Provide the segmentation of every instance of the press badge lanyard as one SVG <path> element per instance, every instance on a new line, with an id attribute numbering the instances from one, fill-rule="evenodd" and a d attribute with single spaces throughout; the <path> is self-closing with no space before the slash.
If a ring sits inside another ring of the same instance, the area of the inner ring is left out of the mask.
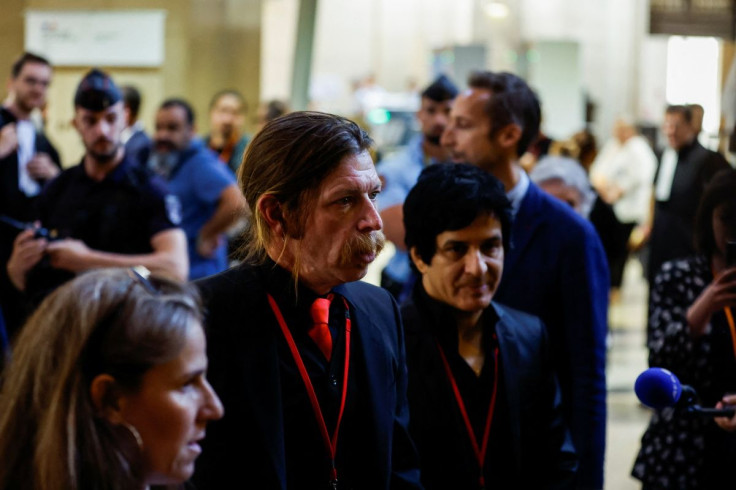
<path id="1" fill-rule="evenodd" d="M 491 427 L 495 406 L 498 382 L 498 345 L 494 349 L 494 379 L 492 395 L 486 420 L 481 446 L 479 447 L 476 437 L 456 381 L 441 345 L 437 341 L 437 346 L 448 378 L 451 384 L 458 407 L 460 411 L 479 466 L 479 487 L 484 490 L 485 484 L 483 467 L 487 451 Z"/>
<path id="2" fill-rule="evenodd" d="M 343 384 L 339 411 L 334 431 L 330 437 L 319 402 L 305 366 L 292 335 L 275 300 L 268 294 L 268 300 L 271 308 L 278 322 L 290 350 L 306 389 L 324 443 L 329 456 L 331 465 L 330 476 L 330 486 L 337 489 L 336 450 L 340 426 L 345 407 L 348 383 L 351 323 L 347 301 L 343 298 L 346 313 L 345 334 L 345 355 Z"/>

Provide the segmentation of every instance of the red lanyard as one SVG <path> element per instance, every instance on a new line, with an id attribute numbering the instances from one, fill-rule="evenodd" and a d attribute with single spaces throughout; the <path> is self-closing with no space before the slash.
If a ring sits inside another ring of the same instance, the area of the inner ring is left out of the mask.
<path id="1" fill-rule="evenodd" d="M 460 411 L 478 463 L 480 472 L 479 479 L 480 488 L 485 488 L 484 473 L 483 469 L 488 446 L 491 426 L 494 412 L 497 392 L 498 380 L 498 347 L 494 347 L 494 377 L 493 390 L 485 425 L 482 442 L 482 446 L 479 446 L 456 381 L 441 345 L 437 341 L 437 346 L 448 378 L 451 384 L 458 407 Z"/>
<path id="2" fill-rule="evenodd" d="M 337 484 L 336 451 L 339 430 L 344 411 L 347 393 L 349 365 L 351 323 L 349 315 L 349 309 L 347 301 L 343 298 L 346 311 L 345 340 L 345 358 L 342 393 L 338 417 L 332 437 L 330 437 L 322 412 L 321 408 L 306 368 L 292 335 L 275 300 L 268 294 L 268 301 L 286 340 L 308 394 L 319 429 L 331 461 L 330 483 L 335 489 Z"/>

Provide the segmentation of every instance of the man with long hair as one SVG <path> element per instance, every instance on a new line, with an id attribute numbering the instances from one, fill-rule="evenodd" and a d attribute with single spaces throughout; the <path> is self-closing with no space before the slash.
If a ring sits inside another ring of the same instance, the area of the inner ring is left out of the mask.
<path id="1" fill-rule="evenodd" d="M 420 488 L 416 456 L 408 435 L 407 379 L 402 329 L 397 305 L 387 291 L 359 281 L 383 246 L 382 223 L 374 202 L 382 187 L 368 150 L 373 141 L 355 123 L 335 115 L 298 111 L 269 122 L 251 142 L 238 175 L 250 212 L 243 264 L 199 282 L 208 311 L 210 379 L 222 398 L 227 416 L 212 426 L 194 477 L 198 488 L 226 488 L 240 483 L 257 488 L 338 488 L 372 489 Z"/>

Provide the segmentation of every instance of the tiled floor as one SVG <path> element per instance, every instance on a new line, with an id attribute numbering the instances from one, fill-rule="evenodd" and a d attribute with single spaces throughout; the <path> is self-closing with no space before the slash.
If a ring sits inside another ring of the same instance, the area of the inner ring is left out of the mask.
<path id="1" fill-rule="evenodd" d="M 610 331 L 607 370 L 608 396 L 608 421 L 605 475 L 605 489 L 610 490 L 632 490 L 640 488 L 640 484 L 630 476 L 631 467 L 639 447 L 639 441 L 649 419 L 649 411 L 640 406 L 633 391 L 634 382 L 639 373 L 647 368 L 647 353 L 645 345 L 647 287 L 642 275 L 642 270 L 638 261 L 630 260 L 626 268 L 620 301 L 610 307 L 609 316 Z M 380 271 L 393 253 L 393 247 L 389 242 L 386 249 L 370 269 L 366 280 L 375 284 L 380 283 Z"/>
<path id="2" fill-rule="evenodd" d="M 649 420 L 650 412 L 639 404 L 633 391 L 633 386 L 637 375 L 647 368 L 647 351 L 645 347 L 647 289 L 646 282 L 642 277 L 642 270 L 639 262 L 631 259 L 626 268 L 620 301 L 609 308 L 609 323 L 610 329 L 608 359 L 607 363 L 608 409 L 607 444 L 605 473 L 605 488 L 612 490 L 631 490 L 641 488 L 639 482 L 630 476 L 631 467 L 639 448 L 639 440 Z"/>

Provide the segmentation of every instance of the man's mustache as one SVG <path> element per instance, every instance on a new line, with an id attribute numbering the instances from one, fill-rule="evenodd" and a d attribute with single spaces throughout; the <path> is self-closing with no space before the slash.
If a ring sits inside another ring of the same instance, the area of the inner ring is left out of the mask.
<path id="1" fill-rule="evenodd" d="M 382 231 L 378 230 L 367 234 L 361 234 L 350 240 L 342 248 L 340 258 L 341 264 L 346 265 L 354 263 L 356 257 L 373 254 L 377 256 L 383 249 L 385 245 L 385 236 Z"/>

